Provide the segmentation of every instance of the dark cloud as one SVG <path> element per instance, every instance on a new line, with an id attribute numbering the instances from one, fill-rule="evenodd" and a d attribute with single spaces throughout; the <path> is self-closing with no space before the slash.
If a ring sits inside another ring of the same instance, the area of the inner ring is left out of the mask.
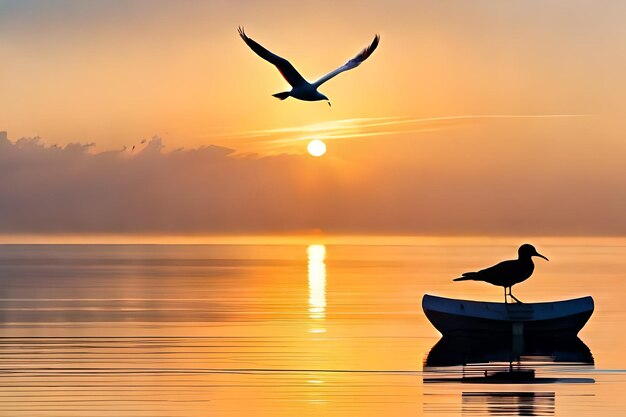
<path id="1" fill-rule="evenodd" d="M 601 170 L 585 172 L 585 158 L 554 164 L 559 151 L 557 145 L 531 160 L 524 153 L 524 147 L 537 148 L 535 143 L 511 141 L 505 144 L 492 144 L 492 155 L 481 150 L 482 160 L 471 159 L 461 148 L 455 153 L 452 143 L 439 143 L 436 149 L 423 146 L 419 151 L 435 160 L 448 159 L 447 164 L 429 163 L 425 157 L 393 160 L 378 158 L 369 162 L 359 161 L 358 176 L 346 162 L 331 157 L 318 159 L 300 155 L 240 156 L 232 149 L 214 146 L 165 152 L 160 139 L 155 138 L 134 150 L 93 152 L 90 144 L 70 144 L 62 147 L 46 145 L 35 137 L 10 142 L 4 132 L 0 136 L 0 233 L 10 234 L 85 233 L 143 233 L 172 234 L 297 232 L 317 229 L 333 233 L 470 234 L 625 235 L 626 184 L 619 164 L 608 164 Z M 512 155 L 509 159 L 495 158 L 508 151 Z M 590 156 L 595 162 L 588 167 L 598 167 L 597 156 Z"/>

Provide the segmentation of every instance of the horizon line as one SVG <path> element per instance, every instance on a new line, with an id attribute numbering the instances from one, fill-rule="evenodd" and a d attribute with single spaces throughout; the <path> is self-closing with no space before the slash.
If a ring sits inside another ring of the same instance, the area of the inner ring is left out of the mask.
<path id="1" fill-rule="evenodd" d="M 174 234 L 112 234 L 108 233 L 94 234 L 0 234 L 0 245 L 164 245 L 302 245 L 317 244 L 340 245 L 373 246 L 379 245 L 386 246 L 425 246 L 466 242 L 478 242 L 503 245 L 518 245 L 520 241 L 533 240 L 541 240 L 549 244 L 568 240 L 571 246 L 593 242 L 618 244 L 626 246 L 626 235 L 607 235 L 509 234 L 486 235 L 482 234 L 415 234 L 381 233 L 325 233 L 313 232 L 241 234 L 198 234 L 194 235 Z"/>

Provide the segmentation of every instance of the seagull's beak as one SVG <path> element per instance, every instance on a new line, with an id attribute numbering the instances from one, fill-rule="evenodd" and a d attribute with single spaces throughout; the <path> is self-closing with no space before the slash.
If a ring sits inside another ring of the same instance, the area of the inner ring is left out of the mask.
<path id="1" fill-rule="evenodd" d="M 546 260 L 547 261 L 548 261 L 550 260 L 546 257 L 536 252 L 536 256 L 540 257 Z"/>

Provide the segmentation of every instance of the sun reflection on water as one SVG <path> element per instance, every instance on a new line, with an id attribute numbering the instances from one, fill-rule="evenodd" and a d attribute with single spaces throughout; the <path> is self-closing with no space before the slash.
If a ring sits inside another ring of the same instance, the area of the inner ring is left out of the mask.
<path id="1" fill-rule="evenodd" d="M 308 246 L 307 250 L 308 260 L 309 310 L 309 317 L 314 320 L 322 320 L 325 318 L 326 306 L 326 266 L 325 262 L 326 254 L 326 249 L 324 245 L 318 244 L 313 244 Z M 323 333 L 327 329 L 321 328 L 317 326 L 309 331 L 313 333 Z"/>

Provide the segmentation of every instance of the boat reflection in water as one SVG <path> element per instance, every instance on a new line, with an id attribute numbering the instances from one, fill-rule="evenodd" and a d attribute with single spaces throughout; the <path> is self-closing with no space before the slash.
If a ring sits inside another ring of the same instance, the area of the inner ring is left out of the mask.
<path id="1" fill-rule="evenodd" d="M 425 382 L 452 382 L 493 383 L 535 383 L 574 382 L 593 383 L 594 379 L 541 376 L 561 372 L 570 373 L 577 369 L 593 367 L 594 359 L 589 349 L 578 337 L 555 339 L 534 339 L 512 338 L 506 341 L 482 339 L 478 338 L 443 337 L 430 351 L 424 362 Z"/>
<path id="2" fill-rule="evenodd" d="M 487 411 L 488 415 L 499 416 L 551 416 L 555 414 L 555 392 L 463 392 L 462 399 L 463 415 L 475 415 Z"/>
<path id="3" fill-rule="evenodd" d="M 435 344 L 424 361 L 424 383 L 428 385 L 438 383 L 467 384 L 467 389 L 462 394 L 462 406 L 463 414 L 472 415 L 513 415 L 542 416 L 554 415 L 556 392 L 544 391 L 524 391 L 524 385 L 553 384 L 591 384 L 595 382 L 593 378 L 584 377 L 585 373 L 593 368 L 594 360 L 589 348 L 577 337 L 553 339 L 543 339 L 514 337 L 503 340 L 462 337 L 444 337 Z M 500 390 L 485 392 L 484 386 L 500 384 Z M 471 384 L 481 384 L 478 390 Z"/>

